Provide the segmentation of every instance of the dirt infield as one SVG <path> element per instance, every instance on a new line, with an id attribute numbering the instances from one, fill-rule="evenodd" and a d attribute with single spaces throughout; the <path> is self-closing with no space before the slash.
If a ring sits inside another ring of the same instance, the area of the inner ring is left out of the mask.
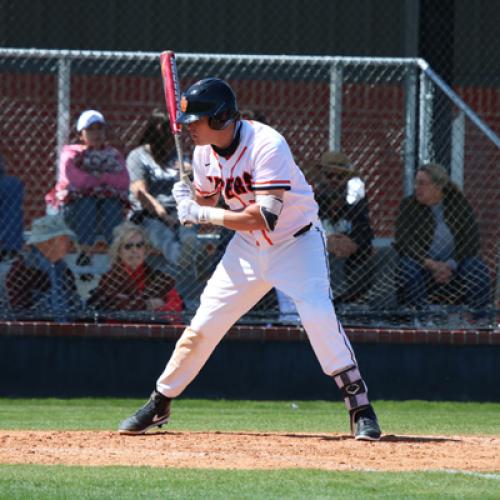
<path id="1" fill-rule="evenodd" d="M 359 442 L 344 434 L 228 432 L 182 432 L 160 431 L 141 436 L 122 436 L 113 432 L 93 431 L 0 431 L 0 464 L 57 464 L 91 466 L 122 465 L 165 467 L 189 467 L 223 469 L 259 469 L 310 468 L 326 470 L 369 470 L 392 471 L 427 470 L 500 471 L 500 438 L 495 436 L 429 436 L 385 435 L 380 442 Z"/>

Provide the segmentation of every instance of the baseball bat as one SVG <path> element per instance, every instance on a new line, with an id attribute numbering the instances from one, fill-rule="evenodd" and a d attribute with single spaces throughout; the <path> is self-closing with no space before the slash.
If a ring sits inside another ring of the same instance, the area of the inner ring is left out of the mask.
<path id="1" fill-rule="evenodd" d="M 160 54 L 161 73 L 162 77 L 165 101 L 170 121 L 170 127 L 174 138 L 177 156 L 179 164 L 179 169 L 180 179 L 190 185 L 189 176 L 184 167 L 184 158 L 181 137 L 181 126 L 176 122 L 179 111 L 180 99 L 180 89 L 174 51 L 165 51 Z"/>

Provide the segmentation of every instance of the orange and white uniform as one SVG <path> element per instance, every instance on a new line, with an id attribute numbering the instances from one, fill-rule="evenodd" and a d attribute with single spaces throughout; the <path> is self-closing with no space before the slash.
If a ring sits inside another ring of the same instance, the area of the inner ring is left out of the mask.
<path id="1" fill-rule="evenodd" d="M 193 158 L 194 183 L 198 196 L 209 197 L 220 192 L 231 210 L 239 211 L 255 201 L 255 190 L 284 189 L 283 208 L 273 231 L 236 231 L 200 298 L 200 305 L 190 324 L 177 344 L 175 352 L 157 382 L 157 390 L 169 398 L 177 397 L 199 372 L 216 346 L 233 324 L 252 308 L 271 288 L 275 287 L 288 295 L 294 302 L 314 351 L 325 373 L 332 376 L 358 365 L 353 350 L 333 307 L 324 232 L 318 218 L 318 208 L 312 189 L 294 160 L 286 140 L 272 128 L 258 122 L 242 120 L 236 125 L 240 127 L 240 141 L 234 153 L 228 158 L 219 157 L 211 146 L 196 146 Z"/>

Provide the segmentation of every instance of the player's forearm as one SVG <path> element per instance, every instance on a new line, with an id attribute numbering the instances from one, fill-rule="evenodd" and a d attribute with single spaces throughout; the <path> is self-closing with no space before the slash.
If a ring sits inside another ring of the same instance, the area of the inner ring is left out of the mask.
<path id="1" fill-rule="evenodd" d="M 250 207 L 241 212 L 235 212 L 228 210 L 224 210 L 223 224 L 226 228 L 239 231 L 262 230 L 266 229 L 266 225 L 259 211 L 251 210 Z"/>
<path id="2" fill-rule="evenodd" d="M 225 210 L 214 206 L 216 199 L 210 203 L 213 197 L 200 199 L 197 195 L 196 201 L 187 199 L 180 202 L 178 206 L 178 210 L 179 220 L 183 223 L 187 222 L 219 225 L 237 231 L 273 230 L 282 209 L 283 199 L 283 190 L 270 192 L 266 191 L 259 191 L 256 196 L 256 202 L 249 205 L 240 211 Z"/>
<path id="3" fill-rule="evenodd" d="M 204 206 L 198 207 L 198 222 L 219 225 L 237 231 L 248 231 L 266 229 L 265 222 L 260 213 L 258 206 L 254 204 L 239 212 L 227 210 L 221 208 Z"/>

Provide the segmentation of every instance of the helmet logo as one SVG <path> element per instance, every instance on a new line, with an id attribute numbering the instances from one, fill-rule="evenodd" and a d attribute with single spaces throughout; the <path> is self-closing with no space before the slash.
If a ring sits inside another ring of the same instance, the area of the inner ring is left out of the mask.
<path id="1" fill-rule="evenodd" d="M 185 96 L 183 96 L 181 97 L 180 106 L 181 110 L 184 114 L 186 111 L 188 106 L 188 102 Z"/>

